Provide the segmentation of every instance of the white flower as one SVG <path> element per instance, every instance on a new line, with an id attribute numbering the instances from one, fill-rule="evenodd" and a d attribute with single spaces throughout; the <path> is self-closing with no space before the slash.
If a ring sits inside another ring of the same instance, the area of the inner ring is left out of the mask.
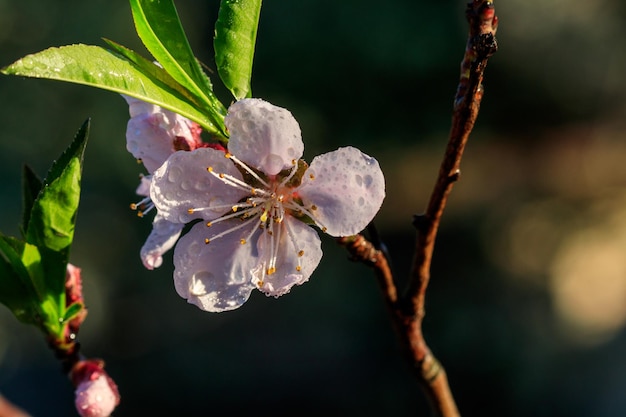
<path id="1" fill-rule="evenodd" d="M 126 137 L 127 141 L 127 150 L 142 163 L 150 174 L 155 170 L 173 153 L 179 150 L 189 151 L 204 145 L 200 138 L 201 128 L 195 123 L 175 113 L 149 103 L 127 96 L 122 95 L 129 105 L 130 120 L 127 125 Z M 153 221 L 153 229 L 140 251 L 140 256 L 145 267 L 150 270 L 160 266 L 163 260 L 162 255 L 174 246 L 179 237 L 184 225 L 167 221 L 157 213 Z M 142 216 L 153 208 L 149 195 L 151 175 L 141 177 L 141 182 L 137 190 L 137 194 L 146 198 L 130 206 Z"/>
<path id="2" fill-rule="evenodd" d="M 310 166 L 300 160 L 304 147 L 299 126 L 289 111 L 258 99 L 243 99 L 229 107 L 225 123 L 231 135 L 227 153 L 206 148 L 172 154 L 164 164 L 154 172 L 150 190 L 151 199 L 164 219 L 174 223 L 185 224 L 196 219 L 201 219 L 177 244 L 174 255 L 174 279 L 177 293 L 203 310 L 217 312 L 236 309 L 248 299 L 252 289 L 257 288 L 266 294 L 278 297 L 308 279 L 320 261 L 322 254 L 319 236 L 307 223 L 314 223 L 323 231 L 333 236 L 345 236 L 358 233 L 367 226 L 379 209 L 385 196 L 384 178 L 377 161 L 353 147 L 346 147 L 314 158 Z"/>

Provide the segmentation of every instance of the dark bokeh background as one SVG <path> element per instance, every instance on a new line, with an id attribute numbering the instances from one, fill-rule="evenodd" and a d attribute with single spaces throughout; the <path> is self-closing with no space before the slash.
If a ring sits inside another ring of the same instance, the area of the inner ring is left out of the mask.
<path id="1" fill-rule="evenodd" d="M 424 331 L 432 348 L 444 364 L 464 416 L 626 416 L 626 140 L 626 47 L 626 3 L 618 0 L 588 2 L 513 0 L 496 3 L 501 23 L 498 35 L 501 49 L 488 66 L 482 111 L 463 162 L 463 174 L 450 199 L 436 249 Z M 124 136 L 128 113 L 124 100 L 112 93 L 63 83 L 1 76 L 0 81 L 0 231 L 17 236 L 20 213 L 20 172 L 25 162 L 43 176 L 52 160 L 65 148 L 84 119 L 92 116 L 92 132 L 86 155 L 82 198 L 71 262 L 82 267 L 89 314 L 80 336 L 86 355 L 104 358 L 123 395 L 116 416 L 162 415 L 355 415 L 427 415 L 427 404 L 402 359 L 373 276 L 364 266 L 346 261 L 346 255 L 331 239 L 323 238 L 325 256 L 310 282 L 277 301 L 257 293 L 237 312 L 205 314 L 178 297 L 172 287 L 171 253 L 160 270 L 145 271 L 137 253 L 150 228 L 150 219 L 138 219 L 129 208 L 141 168 L 126 151 Z M 349 143 L 378 158 L 387 176 L 388 196 L 377 222 L 400 278 L 407 276 L 413 242 L 411 215 L 425 206 L 444 148 L 465 40 L 464 1 L 364 0 L 267 1 L 263 6 L 253 80 L 254 95 L 291 110 L 302 125 L 307 159 Z M 0 0 L 0 66 L 47 47 L 75 43 L 103 45 L 102 36 L 143 52 L 133 29 L 129 7 L 125 0 Z M 20 324 L 2 307 L 0 311 L 0 393 L 36 416 L 74 416 L 71 387 L 37 330 Z M 212 68 L 211 36 L 218 1 L 177 1 L 194 52 Z"/>

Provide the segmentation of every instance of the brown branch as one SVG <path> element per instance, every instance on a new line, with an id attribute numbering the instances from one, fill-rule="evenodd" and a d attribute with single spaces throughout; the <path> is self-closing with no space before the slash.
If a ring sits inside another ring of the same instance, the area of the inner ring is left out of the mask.
<path id="1" fill-rule="evenodd" d="M 425 297 L 430 277 L 432 255 L 440 221 L 454 183 L 459 179 L 461 158 L 477 117 L 483 93 L 482 86 L 483 75 L 488 60 L 497 50 L 495 35 L 497 27 L 497 18 L 492 0 L 472 0 L 467 6 L 466 14 L 469 24 L 469 34 L 463 61 L 461 65 L 461 75 L 453 110 L 452 125 L 446 150 L 432 194 L 425 213 L 415 217 L 413 224 L 417 230 L 415 251 L 409 284 L 405 295 L 398 297 L 394 278 L 384 254 L 362 236 L 338 239 L 339 243 L 345 246 L 353 258 L 374 268 L 378 281 L 412 367 L 422 385 L 436 415 L 443 417 L 456 417 L 460 416 L 449 386 L 445 370 L 431 352 L 423 336 L 422 323 L 425 313 Z"/>

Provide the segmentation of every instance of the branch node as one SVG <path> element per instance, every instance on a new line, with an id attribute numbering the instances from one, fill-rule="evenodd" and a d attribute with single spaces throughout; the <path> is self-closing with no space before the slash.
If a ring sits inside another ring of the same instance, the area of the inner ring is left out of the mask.
<path id="1" fill-rule="evenodd" d="M 421 231 L 427 230 L 429 226 L 430 222 L 428 217 L 427 217 L 425 213 L 420 213 L 422 214 L 414 214 L 413 217 L 412 224 L 416 230 Z"/>

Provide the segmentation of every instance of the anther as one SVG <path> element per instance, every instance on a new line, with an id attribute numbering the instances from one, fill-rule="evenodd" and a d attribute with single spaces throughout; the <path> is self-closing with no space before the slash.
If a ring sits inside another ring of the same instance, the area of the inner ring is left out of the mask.
<path id="1" fill-rule="evenodd" d="M 192 208 L 191 208 L 187 210 L 188 214 L 193 214 L 195 210 Z"/>
<path id="2" fill-rule="evenodd" d="M 298 253 L 298 256 L 301 257 L 304 255 L 304 250 L 300 250 Z"/>
<path id="3" fill-rule="evenodd" d="M 242 245 L 246 244 L 246 240 L 244 239 L 240 239 L 240 244 Z"/>
<path id="4" fill-rule="evenodd" d="M 316 209 L 317 211 L 317 206 L 313 204 L 311 207 L 311 210 L 315 211 Z"/>
<path id="5" fill-rule="evenodd" d="M 225 158 L 230 159 L 232 156 L 232 154 L 228 152 L 225 152 L 224 155 Z"/>
<path id="6" fill-rule="evenodd" d="M 211 223 L 210 221 L 206 223 L 207 228 L 208 227 L 211 227 L 212 225 L 212 221 Z"/>
<path id="7" fill-rule="evenodd" d="M 315 179 L 315 175 L 311 174 L 309 174 L 309 178 L 312 180 L 314 180 Z"/>
<path id="8" fill-rule="evenodd" d="M 322 228 L 322 232 L 326 233 L 327 229 L 328 228 L 324 227 Z"/>
<path id="9" fill-rule="evenodd" d="M 205 238 L 204 241 L 205 244 L 209 244 L 210 242 L 211 241 L 207 238 Z"/>
<path id="10" fill-rule="evenodd" d="M 270 275 L 276 272 L 276 268 L 275 267 L 271 267 L 267 269 L 266 272 L 267 275 Z"/>
<path id="11" fill-rule="evenodd" d="M 296 271 L 300 272 L 302 269 L 303 268 L 299 265 L 297 266 L 296 267 Z"/>
<path id="12" fill-rule="evenodd" d="M 207 166 L 207 171 L 211 173 L 213 172 L 213 168 L 214 167 L 210 166 L 208 168 Z"/>

